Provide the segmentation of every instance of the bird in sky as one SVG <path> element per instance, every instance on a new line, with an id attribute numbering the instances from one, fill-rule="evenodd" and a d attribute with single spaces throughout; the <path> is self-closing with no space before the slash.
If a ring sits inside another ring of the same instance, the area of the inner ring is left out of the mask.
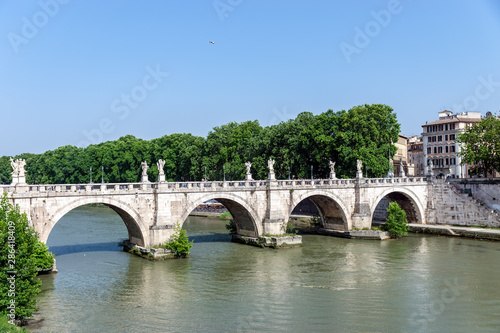
<path id="1" fill-rule="evenodd" d="M 213 41 L 209 41 L 209 43 L 214 44 L 216 43 Z"/>

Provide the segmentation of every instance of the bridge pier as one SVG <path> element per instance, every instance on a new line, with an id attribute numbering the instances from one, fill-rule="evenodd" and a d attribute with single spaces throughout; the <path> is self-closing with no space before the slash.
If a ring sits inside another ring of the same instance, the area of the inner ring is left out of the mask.
<path id="1" fill-rule="evenodd" d="M 263 234 L 276 235 L 282 234 L 286 232 L 286 226 L 288 219 L 288 202 L 289 196 L 278 189 L 278 181 L 275 179 L 269 179 L 266 191 L 267 201 L 267 208 L 265 216 L 262 221 L 263 229 Z"/>
<path id="2" fill-rule="evenodd" d="M 355 200 L 354 211 L 351 217 L 352 224 L 352 228 L 358 228 L 362 229 L 371 227 L 372 217 L 369 201 L 366 201 L 367 196 L 365 192 L 365 187 L 361 185 L 362 174 L 360 178 L 358 171 L 358 177 L 355 184 Z"/>

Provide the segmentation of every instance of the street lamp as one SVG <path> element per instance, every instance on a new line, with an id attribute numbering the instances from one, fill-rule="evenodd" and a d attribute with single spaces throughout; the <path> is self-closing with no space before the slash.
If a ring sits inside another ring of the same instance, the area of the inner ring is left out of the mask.
<path id="1" fill-rule="evenodd" d="M 90 166 L 90 183 L 92 183 L 92 169 Z"/>
<path id="2" fill-rule="evenodd" d="M 205 181 L 207 181 L 207 176 L 206 173 L 207 175 L 207 170 L 206 166 L 204 167 L 205 171 Z"/>
<path id="3" fill-rule="evenodd" d="M 313 165 L 311 165 L 311 180 L 313 180 Z"/>
<path id="4" fill-rule="evenodd" d="M 224 176 L 223 181 L 225 182 L 226 181 L 225 174 L 225 165 L 223 165 L 223 176 L 224 174 L 223 178 Z"/>
<path id="5" fill-rule="evenodd" d="M 101 166 L 101 172 L 102 170 L 101 174 L 102 178 L 101 176 L 102 180 L 102 185 L 104 183 L 103 176 L 104 172 L 104 168 L 105 167 Z"/>
<path id="6" fill-rule="evenodd" d="M 289 176 L 288 179 L 291 180 L 290 173 L 290 166 L 288 166 L 288 172 Z"/>

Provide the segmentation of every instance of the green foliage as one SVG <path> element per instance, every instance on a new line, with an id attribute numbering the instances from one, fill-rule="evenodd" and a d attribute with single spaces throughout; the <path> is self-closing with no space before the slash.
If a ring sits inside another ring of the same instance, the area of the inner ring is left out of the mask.
<path id="1" fill-rule="evenodd" d="M 361 159 L 369 177 L 381 177 L 388 172 L 388 159 L 393 157 L 397 150 L 393 143 L 397 141 L 400 128 L 392 108 L 386 105 L 375 104 L 357 106 L 350 109 L 336 112 L 329 110 L 318 115 L 307 112 L 300 113 L 296 118 L 263 128 L 258 121 L 233 122 L 213 128 L 205 138 L 186 134 L 172 134 L 148 141 L 129 135 L 110 141 L 82 148 L 65 146 L 40 154 L 23 154 L 13 157 L 26 159 L 27 182 L 31 184 L 89 183 L 91 167 L 93 181 L 111 183 L 141 181 L 141 161 L 146 161 L 150 167 L 148 173 L 150 180 L 155 181 L 158 175 L 156 163 L 159 159 L 165 160 L 165 174 L 168 181 L 198 181 L 205 177 L 211 180 L 223 180 L 225 171 L 226 180 L 242 180 L 245 176 L 245 162 L 252 161 L 252 174 L 254 179 L 268 179 L 267 159 L 275 159 L 275 171 L 277 179 L 287 179 L 289 175 L 297 179 L 310 179 L 312 166 L 314 178 L 329 178 L 329 160 L 335 161 L 337 178 L 352 178 L 356 174 L 356 159 Z M 0 182 L 11 183 L 9 156 L 4 156 L 0 158 Z"/>
<path id="2" fill-rule="evenodd" d="M 294 223 L 288 222 L 287 223 L 285 226 L 285 234 L 288 235 L 296 235 L 298 232 L 298 228 L 297 230 L 293 224 Z"/>
<path id="3" fill-rule="evenodd" d="M 35 231 L 29 226 L 26 214 L 21 213 L 18 206 L 13 207 L 8 201 L 7 195 L 5 193 L 0 200 L 0 289 L 2 297 L 0 300 L 0 313 L 11 315 L 11 310 L 7 308 L 11 305 L 11 301 L 14 301 L 15 306 L 14 315 L 16 320 L 23 321 L 31 316 L 36 309 L 36 297 L 40 291 L 41 282 L 36 277 L 38 270 L 37 265 L 46 265 L 49 257 L 53 258 L 44 247 L 40 246 Z M 15 288 L 13 288 L 8 279 L 15 282 Z"/>
<path id="4" fill-rule="evenodd" d="M 317 228 L 321 226 L 321 217 L 318 215 L 313 215 L 310 221 L 311 225 L 312 225 Z"/>
<path id="5" fill-rule="evenodd" d="M 34 261 L 38 271 L 45 271 L 50 269 L 53 267 L 55 255 L 50 252 L 46 244 L 38 240 L 34 247 L 32 257 Z"/>
<path id="6" fill-rule="evenodd" d="M 220 213 L 219 219 L 221 220 L 225 220 L 232 219 L 232 216 L 230 212 L 225 212 L 221 214 Z"/>
<path id="7" fill-rule="evenodd" d="M 174 255 L 177 257 L 184 257 L 189 254 L 191 249 L 193 245 L 193 240 L 189 241 L 186 230 L 182 229 L 180 223 L 176 223 L 174 229 L 174 233 L 171 238 L 169 242 L 166 243 L 166 247 L 173 251 Z"/>
<path id="8" fill-rule="evenodd" d="M 3 315 L 1 315 L 0 318 L 0 332 L 5 333 L 17 333 L 22 332 L 20 333 L 27 332 L 28 332 L 26 329 L 19 327 L 10 323 L 9 324 L 9 319 L 7 316 Z"/>
<path id="9" fill-rule="evenodd" d="M 225 227 L 229 232 L 231 234 L 237 234 L 237 228 L 235 223 L 234 220 L 229 220 Z"/>
<path id="10" fill-rule="evenodd" d="M 462 144 L 461 150 L 458 154 L 461 156 L 463 164 L 472 164 L 470 171 L 472 175 L 486 175 L 495 171 L 500 171 L 500 119 L 494 116 L 484 118 L 480 121 L 472 124 L 472 126 L 466 128 L 464 132 L 459 134 L 456 140 Z"/>
<path id="11" fill-rule="evenodd" d="M 388 172 L 389 166 L 389 158 L 393 157 L 397 150 L 396 146 L 393 143 L 397 142 L 400 127 L 392 108 L 386 105 L 375 104 L 373 105 L 365 105 L 354 107 L 347 112 L 341 111 L 337 113 L 338 123 L 336 130 L 334 144 L 339 165 L 337 173 L 353 178 L 356 172 L 356 160 L 363 160 L 363 168 L 367 168 L 368 177 L 382 177 Z"/>
<path id="12" fill-rule="evenodd" d="M 399 238 L 403 236 L 407 235 L 409 228 L 406 216 L 406 212 L 395 202 L 391 202 L 388 207 L 387 211 L 388 215 L 386 219 L 386 223 L 383 226 L 383 230 L 388 231 L 392 238 Z"/>

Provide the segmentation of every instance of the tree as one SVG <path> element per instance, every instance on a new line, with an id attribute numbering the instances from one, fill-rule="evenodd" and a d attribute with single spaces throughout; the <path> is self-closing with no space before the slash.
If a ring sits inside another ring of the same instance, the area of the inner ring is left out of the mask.
<path id="1" fill-rule="evenodd" d="M 171 238 L 166 244 L 166 248 L 168 248 L 174 252 L 175 257 L 185 257 L 189 254 L 191 249 L 193 245 L 193 240 L 189 241 L 186 230 L 182 229 L 180 223 L 176 223 L 174 227 L 174 233 Z"/>
<path id="2" fill-rule="evenodd" d="M 495 171 L 500 171 L 500 119 L 494 116 L 484 118 L 478 122 L 472 124 L 472 126 L 466 128 L 464 132 L 458 135 L 457 140 L 461 145 L 461 149 L 458 154 L 462 159 L 462 164 L 470 164 L 474 165 L 470 169 L 471 174 L 476 175 L 482 175 L 486 176 Z"/>
<path id="3" fill-rule="evenodd" d="M 165 173 L 167 181 L 196 181 L 206 177 L 211 180 L 222 180 L 225 172 L 225 180 L 241 180 L 245 178 L 245 162 L 252 162 L 252 175 L 254 179 L 266 179 L 268 175 L 267 161 L 270 157 L 276 161 L 274 167 L 277 179 L 285 179 L 289 175 L 296 178 L 310 178 L 312 170 L 315 178 L 327 178 L 329 174 L 328 160 L 336 161 L 336 173 L 341 177 L 354 177 L 356 172 L 356 160 L 361 159 L 370 177 L 381 177 L 387 173 L 389 161 L 397 150 L 393 143 L 397 141 L 400 127 L 392 108 L 381 104 L 355 106 L 347 111 L 334 112 L 330 110 L 315 116 L 310 112 L 302 112 L 296 118 L 263 128 L 257 121 L 233 122 L 213 128 L 206 138 L 187 134 L 172 134 L 148 141 L 127 135 L 116 140 L 81 148 L 65 146 L 40 154 L 22 154 L 14 158 L 26 158 L 27 182 L 31 184 L 86 183 L 90 182 L 90 167 L 94 183 L 102 180 L 109 183 L 138 182 L 141 178 L 141 162 L 146 161 L 150 167 L 148 171 L 149 180 L 156 181 L 158 173 L 156 162 L 160 159 L 165 160 Z M 10 162 L 8 156 L 0 157 L 0 182 L 10 182 Z"/>
<path id="4" fill-rule="evenodd" d="M 386 219 L 386 223 L 383 225 L 383 229 L 389 232 L 392 238 L 399 238 L 403 236 L 407 235 L 409 228 L 406 216 L 406 212 L 395 202 L 391 202 L 388 207 L 387 211 L 388 215 Z"/>
<path id="5" fill-rule="evenodd" d="M 36 233 L 33 228 L 29 226 L 27 217 L 25 213 L 21 213 L 18 206 L 12 206 L 9 201 L 5 192 L 0 201 L 0 288 L 2 297 L 0 300 L 0 312 L 7 315 L 10 321 L 19 320 L 22 324 L 26 318 L 30 317 L 36 309 L 36 297 L 40 291 L 41 281 L 36 278 L 39 266 L 44 269 L 50 259 L 53 264 L 53 255 L 49 253 L 46 247 L 41 246 Z"/>
<path id="6" fill-rule="evenodd" d="M 348 111 L 341 111 L 337 113 L 338 121 L 336 126 L 332 129 L 335 140 L 335 149 L 337 150 L 339 162 L 338 173 L 350 177 L 354 177 L 356 172 L 356 160 L 361 159 L 370 177 L 381 177 L 387 174 L 389 166 L 389 157 L 393 157 L 397 150 L 396 146 L 393 143 L 397 142 L 400 129 L 400 125 L 392 108 L 386 105 L 379 104 L 365 105 L 353 107 Z"/>

